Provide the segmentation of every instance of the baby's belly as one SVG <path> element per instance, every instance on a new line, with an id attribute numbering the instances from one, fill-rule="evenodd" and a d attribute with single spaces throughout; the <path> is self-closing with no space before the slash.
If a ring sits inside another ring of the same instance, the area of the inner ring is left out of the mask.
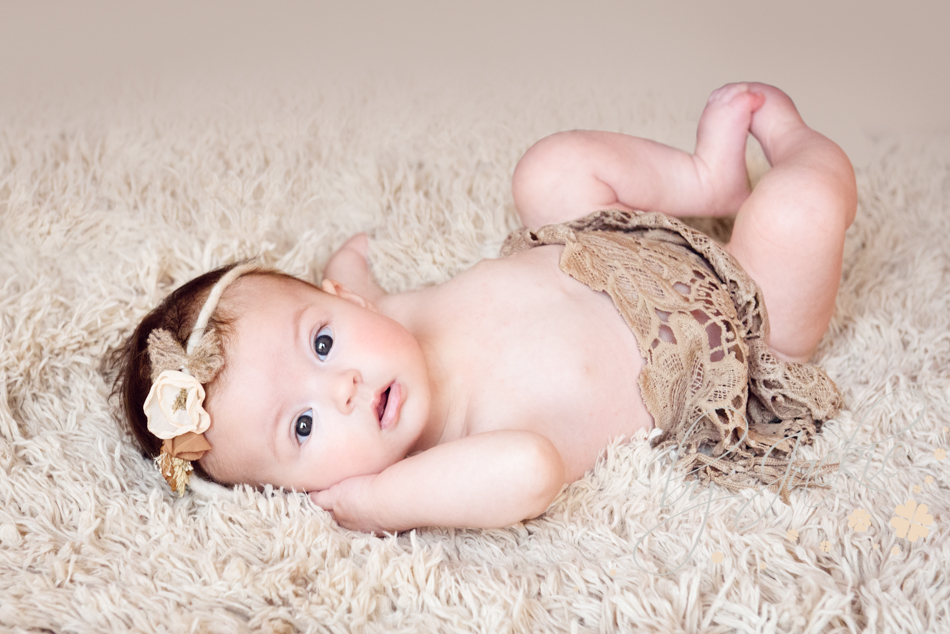
<path id="1" fill-rule="evenodd" d="M 583 358 L 577 358 L 563 374 L 552 373 L 548 387 L 555 395 L 546 408 L 544 428 L 537 430 L 549 438 L 558 449 L 567 467 L 569 480 L 577 479 L 592 468 L 606 446 L 617 437 L 631 438 L 640 430 L 650 431 L 654 426 L 653 418 L 645 406 L 637 381 L 645 363 L 629 330 L 612 337 L 599 333 L 594 345 L 586 346 Z"/>
<path id="2" fill-rule="evenodd" d="M 571 480 L 590 470 L 610 440 L 653 428 L 653 419 L 645 407 L 637 381 L 644 364 L 635 337 L 608 296 L 570 278 L 556 266 L 563 247 L 540 247 L 507 258 L 506 279 L 515 283 L 498 285 L 496 302 L 508 317 L 498 339 L 508 342 L 503 350 L 497 350 L 487 374 L 491 404 L 484 407 L 482 421 L 502 421 L 514 416 L 521 428 L 531 429 L 549 438 L 563 457 Z M 507 425 L 487 423 L 496 429 Z"/>

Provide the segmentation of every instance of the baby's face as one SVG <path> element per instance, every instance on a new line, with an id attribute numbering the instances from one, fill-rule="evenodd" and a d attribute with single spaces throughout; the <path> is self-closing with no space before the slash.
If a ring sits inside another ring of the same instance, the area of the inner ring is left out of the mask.
<path id="1" fill-rule="evenodd" d="M 424 357 L 417 341 L 405 328 L 345 291 L 323 292 L 301 281 L 255 275 L 239 279 L 228 292 L 227 303 L 239 317 L 227 345 L 226 369 L 205 403 L 213 423 L 205 435 L 212 446 L 207 467 L 222 481 L 281 486 L 302 491 L 322 490 L 351 476 L 377 473 L 408 455 L 426 426 L 430 403 L 429 384 Z"/>

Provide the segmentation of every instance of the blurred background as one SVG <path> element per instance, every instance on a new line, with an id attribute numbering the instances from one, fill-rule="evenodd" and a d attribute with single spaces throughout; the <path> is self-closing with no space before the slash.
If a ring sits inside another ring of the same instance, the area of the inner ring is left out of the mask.
<path id="1" fill-rule="evenodd" d="M 679 2 L 527 0 L 466 3 L 429 0 L 324 2 L 176 1 L 158 3 L 105 1 L 64 2 L 0 0 L 0 108 L 15 106 L 19 97 L 39 99 L 157 83 L 206 84 L 280 81 L 322 83 L 375 80 L 415 82 L 422 92 L 492 86 L 504 89 L 505 82 L 555 81 L 565 90 L 597 90 L 597 85 L 616 84 L 695 106 L 697 118 L 708 92 L 728 81 L 753 79 L 778 85 L 792 95 L 809 124 L 839 141 L 859 167 L 873 154 L 875 143 L 891 134 L 926 136 L 950 133 L 950 37 L 950 3 L 943 0 L 799 0 L 783 3 L 741 0 Z"/>

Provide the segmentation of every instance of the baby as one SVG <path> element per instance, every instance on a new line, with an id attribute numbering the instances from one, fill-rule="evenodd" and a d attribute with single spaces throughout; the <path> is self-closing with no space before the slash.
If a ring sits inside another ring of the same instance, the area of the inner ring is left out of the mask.
<path id="1" fill-rule="evenodd" d="M 649 429 L 656 444 L 674 444 L 695 473 L 735 489 L 746 485 L 739 476 L 774 484 L 785 492 L 799 480 L 779 480 L 795 442 L 806 442 L 841 403 L 833 382 L 808 363 L 831 319 L 841 270 L 844 236 L 856 213 L 856 188 L 852 165 L 839 147 L 804 124 L 791 100 L 780 89 L 757 83 L 730 84 L 712 93 L 699 122 L 694 155 L 646 140 L 609 132 L 573 131 L 548 136 L 529 149 L 515 169 L 512 187 L 516 208 L 526 229 L 509 237 L 501 258 L 483 261 L 444 284 L 398 294 L 385 293 L 368 273 L 366 235 L 353 236 L 329 261 L 321 287 L 245 264 L 212 271 L 180 287 L 144 319 L 127 343 L 117 384 L 134 435 L 180 495 L 191 469 L 222 484 L 247 483 L 305 491 L 343 526 L 364 531 L 395 531 L 424 526 L 500 527 L 542 514 L 565 484 L 582 477 L 612 439 Z M 731 240 L 722 246 L 668 216 L 736 216 Z M 751 192 L 743 158 L 749 132 L 760 142 L 772 168 Z"/>

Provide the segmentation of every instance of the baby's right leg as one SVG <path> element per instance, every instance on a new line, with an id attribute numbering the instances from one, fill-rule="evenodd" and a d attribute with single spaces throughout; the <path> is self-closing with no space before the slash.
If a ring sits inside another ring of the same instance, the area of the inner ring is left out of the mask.
<path id="1" fill-rule="evenodd" d="M 765 97 L 731 85 L 718 90 L 711 95 L 699 123 L 695 153 L 690 154 L 650 140 L 617 133 L 589 131 L 560 132 L 543 139 L 529 149 L 518 163 L 513 176 L 512 189 L 516 207 L 524 225 L 533 228 L 546 224 L 572 220 L 599 209 L 631 209 L 662 212 L 674 216 L 734 215 L 750 193 L 745 163 L 745 147 L 753 114 Z"/>
<path id="2" fill-rule="evenodd" d="M 770 321 L 769 345 L 782 359 L 806 362 L 815 351 L 831 319 L 841 274 L 845 233 L 856 214 L 856 187 L 853 169 L 845 153 L 834 143 L 805 124 L 790 98 L 781 90 L 765 84 L 738 84 L 745 89 L 765 96 L 765 102 L 753 117 L 751 132 L 761 144 L 771 167 L 739 210 L 730 241 L 725 247 L 742 265 L 762 289 Z"/>

